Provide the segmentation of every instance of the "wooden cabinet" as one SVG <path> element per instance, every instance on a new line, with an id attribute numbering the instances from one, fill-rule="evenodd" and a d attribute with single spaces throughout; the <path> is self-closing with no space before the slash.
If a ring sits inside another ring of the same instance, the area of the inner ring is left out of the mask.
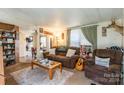
<path id="1" fill-rule="evenodd" d="M 3 58 L 3 51 L 1 45 L 0 47 L 0 85 L 4 85 L 5 84 L 4 71 Z"/>

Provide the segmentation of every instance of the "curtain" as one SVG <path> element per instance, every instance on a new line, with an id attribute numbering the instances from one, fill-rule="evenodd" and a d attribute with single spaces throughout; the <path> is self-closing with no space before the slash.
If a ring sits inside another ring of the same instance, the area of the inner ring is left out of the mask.
<path id="1" fill-rule="evenodd" d="M 67 40 L 66 44 L 67 42 L 67 47 L 71 46 L 70 45 L 70 41 L 71 29 L 67 29 L 67 38 L 66 42 Z"/>
<path id="2" fill-rule="evenodd" d="M 81 28 L 82 32 L 87 40 L 92 44 L 94 50 L 95 49 L 97 48 L 97 25 L 93 25 L 95 26 L 91 26 L 83 27 Z"/>

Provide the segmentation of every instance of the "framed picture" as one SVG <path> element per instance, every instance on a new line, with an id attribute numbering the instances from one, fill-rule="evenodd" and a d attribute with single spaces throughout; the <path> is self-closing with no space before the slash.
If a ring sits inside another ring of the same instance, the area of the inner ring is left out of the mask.
<path id="1" fill-rule="evenodd" d="M 107 36 L 107 32 L 106 27 L 102 27 L 102 35 L 103 37 Z"/>
<path id="2" fill-rule="evenodd" d="M 39 28 L 39 32 L 42 33 L 43 33 L 43 28 Z"/>

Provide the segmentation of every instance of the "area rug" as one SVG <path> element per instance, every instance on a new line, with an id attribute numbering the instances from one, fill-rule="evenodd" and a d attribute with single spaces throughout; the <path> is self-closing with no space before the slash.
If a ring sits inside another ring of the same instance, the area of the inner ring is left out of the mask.
<path id="1" fill-rule="evenodd" d="M 30 67 L 20 70 L 17 71 L 12 73 L 11 74 L 19 85 L 63 85 L 67 79 L 73 75 L 75 73 L 66 70 L 62 70 L 62 74 L 61 74 L 59 69 L 56 69 L 53 74 L 53 79 L 51 80 L 49 80 L 49 76 L 47 71 L 41 68 L 37 67 L 35 67 L 32 71 L 31 67 Z"/>

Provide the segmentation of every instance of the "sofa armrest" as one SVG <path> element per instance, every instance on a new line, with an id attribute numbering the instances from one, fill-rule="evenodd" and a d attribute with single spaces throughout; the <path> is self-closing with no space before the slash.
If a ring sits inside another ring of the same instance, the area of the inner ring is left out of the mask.
<path id="1" fill-rule="evenodd" d="M 46 58 L 47 58 L 47 55 L 49 55 L 49 52 L 43 52 L 43 57 Z"/>
<path id="2" fill-rule="evenodd" d="M 70 57 L 70 65 L 73 69 L 74 68 L 79 58 L 79 55 L 74 55 Z"/>
<path id="3" fill-rule="evenodd" d="M 108 69 L 109 72 L 117 72 L 118 73 L 119 72 L 120 74 L 121 70 L 121 65 L 114 64 L 110 65 L 110 67 Z"/>
<path id="4" fill-rule="evenodd" d="M 71 57 L 71 61 L 73 62 L 74 61 L 75 62 L 76 60 L 77 62 L 80 56 L 78 55 L 74 55 L 72 56 Z"/>
<path id="5" fill-rule="evenodd" d="M 71 59 L 76 59 L 80 57 L 79 55 L 75 55 L 71 56 Z"/>

